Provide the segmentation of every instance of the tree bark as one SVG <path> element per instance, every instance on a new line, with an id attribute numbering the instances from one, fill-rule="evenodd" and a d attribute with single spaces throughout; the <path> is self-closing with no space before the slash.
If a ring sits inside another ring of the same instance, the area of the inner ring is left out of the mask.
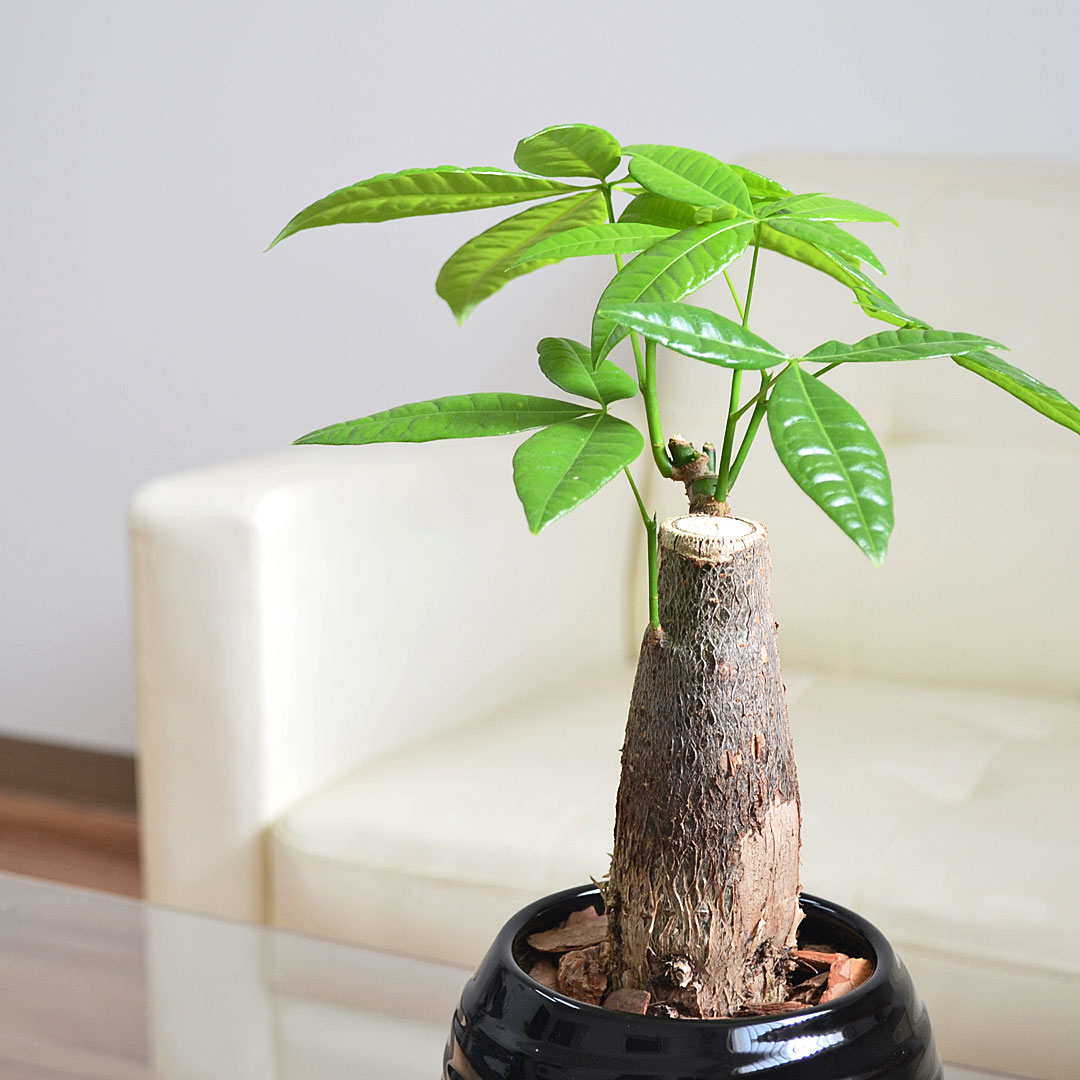
<path id="1" fill-rule="evenodd" d="M 704 1018 L 730 1015 L 748 1001 L 778 1001 L 799 918 L 800 804 L 769 590 L 771 565 L 764 526 L 740 518 L 694 514 L 660 523 L 659 631 L 648 630 L 642 643 L 623 750 L 612 865 L 605 895 L 609 921 L 609 973 L 613 985 L 649 990 L 660 1011 Z"/>

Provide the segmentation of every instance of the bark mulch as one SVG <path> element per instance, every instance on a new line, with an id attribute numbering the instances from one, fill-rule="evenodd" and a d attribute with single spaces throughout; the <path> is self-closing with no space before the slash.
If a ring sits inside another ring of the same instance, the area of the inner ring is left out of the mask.
<path id="1" fill-rule="evenodd" d="M 625 988 L 608 991 L 604 959 L 608 919 L 591 906 L 572 913 L 561 926 L 527 936 L 527 943 L 531 950 L 526 966 L 530 976 L 543 985 L 584 1003 L 642 1015 L 685 1017 L 685 1012 L 666 1002 L 652 1000 L 648 991 Z M 873 971 L 871 960 L 837 951 L 826 945 L 806 945 L 793 950 L 785 1000 L 777 1002 L 753 1002 L 743 1006 L 733 1015 L 738 1018 L 784 1014 L 832 1001 L 865 982 Z"/>

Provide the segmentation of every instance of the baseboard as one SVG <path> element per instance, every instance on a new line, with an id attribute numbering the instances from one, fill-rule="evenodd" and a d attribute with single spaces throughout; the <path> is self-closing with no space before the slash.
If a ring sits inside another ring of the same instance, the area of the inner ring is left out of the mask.
<path id="1" fill-rule="evenodd" d="M 48 743 L 0 736 L 0 789 L 32 795 L 69 800 L 132 813 L 136 812 L 137 805 L 135 763 L 134 756 L 82 749 Z"/>

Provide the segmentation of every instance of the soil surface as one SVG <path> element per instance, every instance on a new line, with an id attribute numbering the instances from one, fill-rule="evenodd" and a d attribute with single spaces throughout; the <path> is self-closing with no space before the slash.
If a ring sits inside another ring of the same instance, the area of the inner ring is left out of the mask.
<path id="1" fill-rule="evenodd" d="M 685 996 L 673 1001 L 654 1000 L 648 991 L 626 988 L 608 990 L 607 967 L 607 917 L 591 906 L 571 913 L 565 922 L 555 928 L 529 935 L 522 966 L 534 980 L 579 1001 L 625 1012 L 672 1018 L 701 1018 L 687 1009 Z M 832 1001 L 865 982 L 874 971 L 871 960 L 841 952 L 826 944 L 800 943 L 791 953 L 784 1000 L 777 1002 L 749 1002 L 733 1012 L 732 1018 L 775 1015 L 800 1010 Z M 676 987 L 680 982 L 680 973 L 674 966 L 669 979 Z"/>

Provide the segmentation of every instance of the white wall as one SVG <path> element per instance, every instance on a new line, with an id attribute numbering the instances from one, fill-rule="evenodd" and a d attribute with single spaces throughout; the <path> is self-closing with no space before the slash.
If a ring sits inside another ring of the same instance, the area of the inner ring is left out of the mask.
<path id="1" fill-rule="evenodd" d="M 515 140 L 546 124 L 579 120 L 605 125 L 624 141 L 683 142 L 731 159 L 772 148 L 1077 160 L 1080 132 L 1072 48 L 1080 33 L 1076 5 L 963 2 L 686 3 L 588 2 L 356 3 L 9 3 L 0 6 L 0 144 L 2 359 L 0 506 L 0 733 L 120 750 L 134 749 L 124 513 L 132 489 L 158 473 L 280 446 L 310 428 L 416 398 L 477 389 L 542 390 L 534 362 L 534 341 L 547 332 L 586 337 L 590 302 L 607 268 L 568 264 L 512 284 L 459 330 L 432 288 L 437 267 L 457 244 L 499 216 L 450 217 L 306 233 L 265 256 L 261 250 L 293 212 L 322 193 L 372 173 L 431 163 L 511 165 Z"/>

